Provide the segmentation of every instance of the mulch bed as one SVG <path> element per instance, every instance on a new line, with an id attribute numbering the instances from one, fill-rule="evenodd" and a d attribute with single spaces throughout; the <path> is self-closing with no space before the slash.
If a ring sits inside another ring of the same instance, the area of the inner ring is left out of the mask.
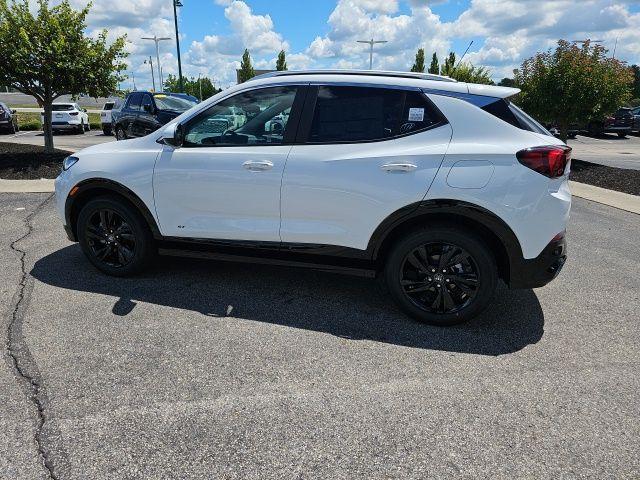
<path id="1" fill-rule="evenodd" d="M 51 179 L 56 178 L 60 173 L 63 159 L 71 153 L 63 150 L 56 150 L 52 153 L 45 153 L 43 146 L 27 145 L 4 142 L 0 142 L 0 179 L 10 179 L 21 180 L 46 178 Z"/>
<path id="2" fill-rule="evenodd" d="M 571 164 L 570 179 L 574 181 L 634 195 L 640 195 L 640 170 L 624 169 L 616 168 L 592 163 L 575 159 L 571 159 Z"/>
<path id="3" fill-rule="evenodd" d="M 59 149 L 50 154 L 45 153 L 43 147 L 39 146 L 0 142 L 0 179 L 25 179 L 56 178 L 60 172 L 62 160 L 71 153 Z M 574 159 L 571 162 L 570 180 L 635 195 L 640 195 L 640 170 L 620 169 Z"/>

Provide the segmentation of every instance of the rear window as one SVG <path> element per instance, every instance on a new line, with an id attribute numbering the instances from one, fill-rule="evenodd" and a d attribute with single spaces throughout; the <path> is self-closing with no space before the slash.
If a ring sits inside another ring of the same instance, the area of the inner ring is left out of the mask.
<path id="1" fill-rule="evenodd" d="M 52 111 L 70 111 L 74 110 L 74 108 L 73 104 L 55 104 L 53 105 L 52 106 Z"/>
<path id="2" fill-rule="evenodd" d="M 112 110 L 114 106 L 114 104 L 113 102 L 109 102 L 104 104 L 103 110 Z"/>
<path id="3" fill-rule="evenodd" d="M 336 86 L 319 86 L 313 119 L 308 139 L 309 143 L 332 143 L 374 141 L 417 132 L 438 123 L 441 119 L 434 112 L 428 101 L 421 92 L 396 89 L 368 87 Z"/>

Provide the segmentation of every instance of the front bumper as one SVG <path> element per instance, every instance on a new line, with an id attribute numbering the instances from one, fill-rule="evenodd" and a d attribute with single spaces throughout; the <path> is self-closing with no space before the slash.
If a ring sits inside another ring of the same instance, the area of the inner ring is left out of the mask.
<path id="1" fill-rule="evenodd" d="M 551 241 L 536 258 L 528 259 L 522 259 L 511 264 L 510 279 L 509 283 L 511 288 L 533 288 L 542 287 L 554 279 L 560 272 L 567 258 L 566 252 L 567 250 L 565 237 Z"/>

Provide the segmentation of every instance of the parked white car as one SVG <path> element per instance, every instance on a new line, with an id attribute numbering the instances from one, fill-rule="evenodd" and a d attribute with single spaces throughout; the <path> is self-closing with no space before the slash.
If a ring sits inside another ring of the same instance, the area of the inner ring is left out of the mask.
<path id="1" fill-rule="evenodd" d="M 112 134 L 112 111 L 115 106 L 115 101 L 107 101 L 104 105 L 100 113 L 100 121 L 102 130 L 104 134 L 108 136 Z"/>
<path id="2" fill-rule="evenodd" d="M 51 119 L 53 131 L 70 130 L 80 133 L 84 133 L 90 130 L 89 116 L 86 110 L 82 108 L 76 103 L 54 103 L 52 106 L 52 117 Z M 41 121 L 44 125 L 44 112 L 41 112 Z"/>
<path id="3" fill-rule="evenodd" d="M 96 145 L 68 156 L 55 183 L 58 209 L 70 239 L 78 242 L 93 266 L 110 275 L 126 276 L 141 271 L 157 253 L 298 266 L 381 278 L 399 307 L 416 319 L 441 326 L 469 320 L 490 305 L 499 278 L 512 288 L 538 288 L 555 278 L 566 260 L 565 229 L 572 201 L 568 186 L 570 149 L 508 100 L 519 89 L 454 82 L 448 78 L 415 73 L 360 71 L 288 71 L 260 76 L 224 91 L 185 112 L 156 132 L 137 139 Z M 241 126 L 221 129 L 219 119 L 231 110 L 247 119 Z M 283 128 L 264 128 L 277 117 Z"/>

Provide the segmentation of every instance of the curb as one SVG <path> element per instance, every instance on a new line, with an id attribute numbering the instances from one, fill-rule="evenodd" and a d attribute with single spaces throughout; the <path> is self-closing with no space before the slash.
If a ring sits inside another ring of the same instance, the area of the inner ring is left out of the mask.
<path id="1" fill-rule="evenodd" d="M 573 181 L 569 181 L 570 190 L 573 196 L 585 199 L 637 214 L 640 214 L 640 196 L 633 195 L 615 191 Z"/>
<path id="2" fill-rule="evenodd" d="M 0 193 L 50 193 L 55 191 L 54 186 L 54 179 L 24 180 L 10 180 L 0 179 Z"/>

